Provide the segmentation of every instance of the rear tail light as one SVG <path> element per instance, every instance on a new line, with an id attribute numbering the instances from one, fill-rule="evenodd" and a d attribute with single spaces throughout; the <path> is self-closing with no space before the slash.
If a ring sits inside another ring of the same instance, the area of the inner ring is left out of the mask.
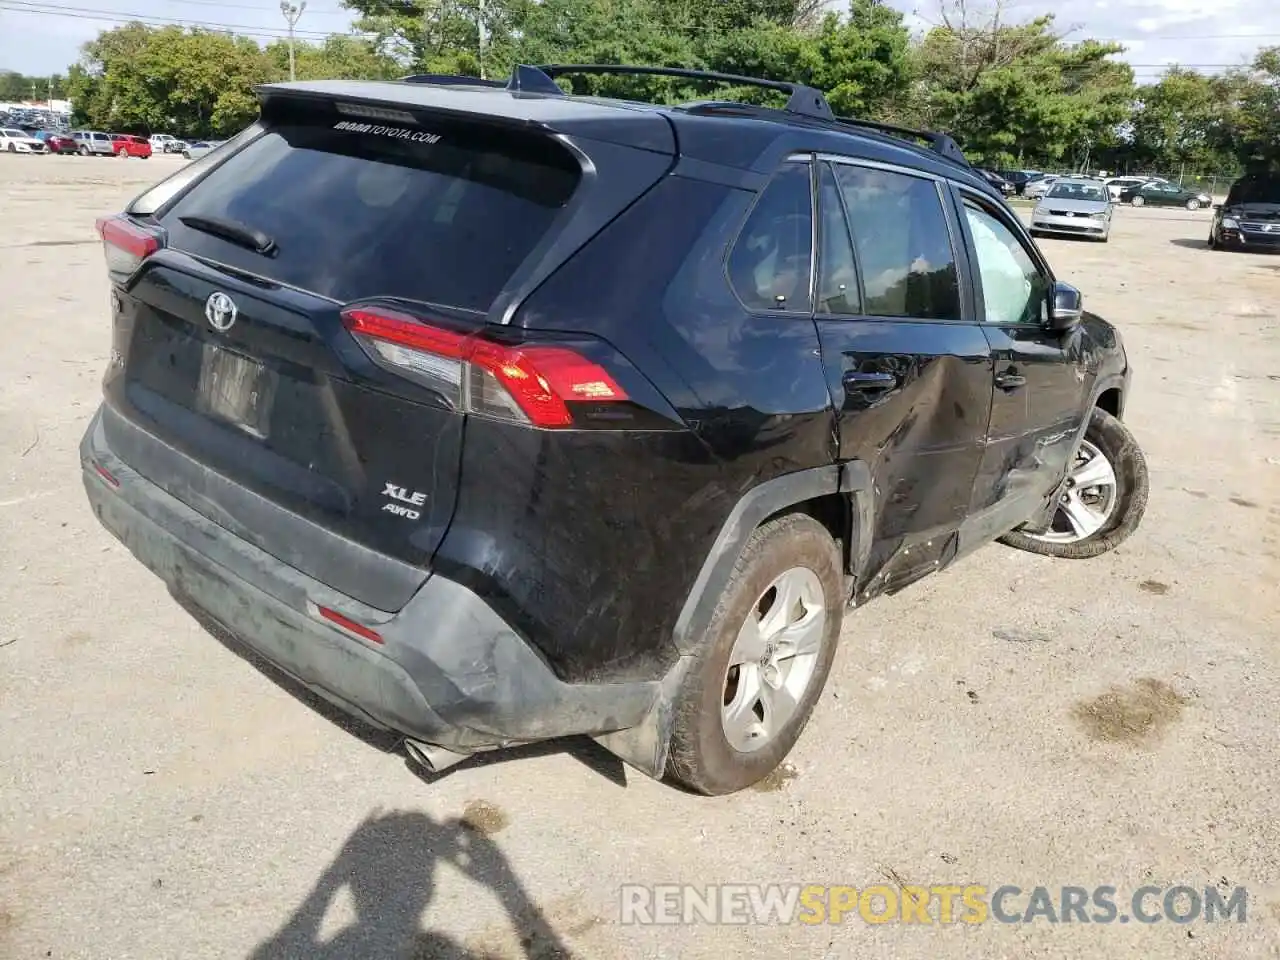
<path id="1" fill-rule="evenodd" d="M 145 259 L 161 247 L 161 239 L 159 234 L 142 226 L 123 216 L 100 217 L 95 224 L 102 241 L 109 273 L 116 278 L 124 278 L 132 274 Z"/>
<path id="2" fill-rule="evenodd" d="M 570 402 L 602 403 L 629 400 L 626 392 L 602 366 L 568 347 L 545 345 L 508 346 L 431 325 L 411 316 L 387 308 L 349 308 L 342 313 L 346 327 L 377 363 L 436 391 L 458 410 L 545 428 L 562 428 L 574 425 Z"/>

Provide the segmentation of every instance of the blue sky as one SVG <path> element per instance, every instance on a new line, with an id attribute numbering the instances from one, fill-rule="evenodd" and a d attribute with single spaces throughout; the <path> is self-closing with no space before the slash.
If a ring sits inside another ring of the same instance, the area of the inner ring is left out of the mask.
<path id="1" fill-rule="evenodd" d="M 1072 37 L 1096 36 L 1122 40 L 1130 48 L 1125 58 L 1134 63 L 1140 80 L 1151 80 L 1159 73 L 1159 65 L 1174 61 L 1216 70 L 1249 57 L 1261 45 L 1280 45 L 1280 0 L 1144 0 L 1006 0 L 1007 16 L 1025 19 L 1045 10 L 1055 12 L 1062 27 L 1075 27 Z M 235 26 L 264 40 L 283 34 L 285 26 L 277 0 L 9 0 L 0 0 L 0 68 L 41 75 L 62 71 L 78 57 L 79 46 L 116 22 L 134 16 L 158 21 L 179 20 Z M 311 0 L 297 27 L 303 36 L 347 30 L 351 16 L 340 8 L 338 0 Z M 908 14 L 908 23 L 921 30 L 937 18 L 937 0 L 888 0 Z"/>

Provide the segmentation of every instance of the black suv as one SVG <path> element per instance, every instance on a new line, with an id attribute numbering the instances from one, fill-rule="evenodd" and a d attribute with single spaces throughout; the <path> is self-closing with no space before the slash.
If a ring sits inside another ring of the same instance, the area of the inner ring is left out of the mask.
<path id="1" fill-rule="evenodd" d="M 1121 422 L 1130 374 L 1119 336 L 1055 276 L 1015 215 L 947 137 L 834 118 L 822 94 L 806 87 L 697 73 L 697 79 L 777 86 L 790 97 L 785 110 L 721 101 L 665 106 L 565 95 L 551 78 L 562 73 L 671 69 L 518 67 L 508 85 L 433 76 L 394 82 L 319 81 L 261 86 L 259 122 L 99 223 L 112 286 L 113 342 L 101 406 L 81 446 L 86 492 L 100 520 L 183 599 L 290 675 L 358 716 L 403 735 L 412 758 L 437 770 L 479 750 L 586 733 L 641 770 L 710 794 L 737 790 L 768 774 L 793 746 L 824 687 L 846 607 L 901 589 L 994 538 L 1057 557 L 1103 554 L 1137 527 L 1148 493 L 1144 458 Z"/>
<path id="2" fill-rule="evenodd" d="M 1238 180 L 1230 188 L 1225 204 L 1216 207 L 1208 244 L 1213 249 L 1255 250 L 1280 250 L 1280 173 L 1247 176 Z"/>

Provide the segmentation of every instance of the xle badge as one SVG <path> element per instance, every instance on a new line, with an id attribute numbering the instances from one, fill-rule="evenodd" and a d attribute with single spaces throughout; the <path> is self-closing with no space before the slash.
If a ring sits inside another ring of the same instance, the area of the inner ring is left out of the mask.
<path id="1" fill-rule="evenodd" d="M 381 495 L 397 502 L 389 502 L 383 506 L 382 511 L 415 520 L 420 518 L 420 511 L 414 508 L 422 506 L 427 498 L 425 493 L 415 492 L 410 493 L 407 488 L 387 482 Z"/>

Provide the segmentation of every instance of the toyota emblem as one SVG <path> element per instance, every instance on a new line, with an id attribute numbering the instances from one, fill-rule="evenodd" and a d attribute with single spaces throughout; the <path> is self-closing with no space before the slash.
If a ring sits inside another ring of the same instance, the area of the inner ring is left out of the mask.
<path id="1" fill-rule="evenodd" d="M 227 294 L 220 292 L 215 292 L 208 297 L 204 310 L 206 318 L 211 326 L 219 332 L 225 332 L 233 326 L 238 316 L 238 309 L 235 303 Z"/>

